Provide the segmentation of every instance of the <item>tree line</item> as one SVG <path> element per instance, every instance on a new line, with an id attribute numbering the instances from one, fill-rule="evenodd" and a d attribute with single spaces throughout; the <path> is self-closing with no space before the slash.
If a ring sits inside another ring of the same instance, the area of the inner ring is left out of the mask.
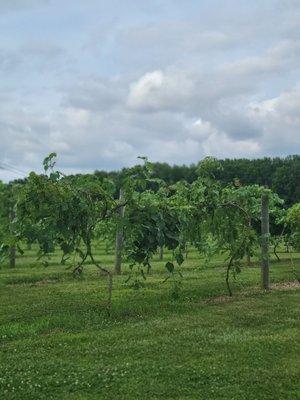
<path id="1" fill-rule="evenodd" d="M 277 157 L 273 158 L 268 157 L 255 159 L 248 159 L 244 158 L 238 159 L 230 159 L 218 160 L 222 168 L 214 170 L 215 177 L 220 181 L 223 186 L 227 186 L 236 180 L 242 185 L 251 185 L 255 184 L 267 187 L 279 195 L 284 200 L 286 208 L 300 201 L 300 155 L 292 155 L 284 158 Z M 190 166 L 184 165 L 170 165 L 166 163 L 158 163 L 153 163 L 153 175 L 169 184 L 173 184 L 180 181 L 194 182 L 197 178 L 197 164 L 191 164 Z M 112 179 L 119 187 L 123 174 L 126 174 L 126 168 L 120 171 L 113 171 L 109 172 L 101 170 L 95 171 L 95 175 L 101 179 L 105 177 Z"/>

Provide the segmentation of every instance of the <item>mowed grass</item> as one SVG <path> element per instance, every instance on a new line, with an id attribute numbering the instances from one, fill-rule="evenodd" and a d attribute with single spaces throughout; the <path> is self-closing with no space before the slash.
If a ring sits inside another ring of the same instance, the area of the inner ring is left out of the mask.
<path id="1" fill-rule="evenodd" d="M 106 279 L 88 264 L 83 277 L 75 279 L 59 262 L 59 254 L 55 255 L 46 269 L 34 258 L 34 250 L 17 259 L 17 267 L 11 270 L 4 266 L 0 272 L 0 329 L 1 351 L 0 374 L 0 399 L 58 399 L 63 400 L 98 399 L 190 399 L 283 400 L 300 398 L 299 375 L 299 289 L 296 283 L 287 285 L 282 283 L 295 281 L 295 270 L 300 273 L 300 254 L 294 254 L 294 268 L 290 263 L 288 255 L 281 253 L 282 262 L 271 261 L 271 282 L 276 285 L 267 293 L 260 289 L 260 271 L 257 259 L 251 268 L 246 267 L 233 283 L 234 297 L 228 298 L 224 281 L 224 262 L 220 256 L 209 263 L 192 250 L 182 269 L 183 277 L 178 299 L 172 298 L 173 286 L 171 280 L 163 283 L 165 275 L 163 263 L 155 259 L 151 273 L 141 289 L 136 290 L 127 282 L 128 266 L 124 265 L 124 275 L 114 278 L 113 305 L 110 318 L 105 312 Z M 96 254 L 105 266 L 113 267 L 113 255 L 105 253 L 104 246 L 98 245 Z M 171 259 L 171 253 L 165 253 L 165 260 Z"/>

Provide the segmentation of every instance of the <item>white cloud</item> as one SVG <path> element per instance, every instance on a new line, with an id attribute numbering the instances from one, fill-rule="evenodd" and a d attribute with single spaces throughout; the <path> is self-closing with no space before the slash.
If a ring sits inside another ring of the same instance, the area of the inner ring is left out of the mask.
<path id="1" fill-rule="evenodd" d="M 151 72 L 147 73 L 143 76 L 136 82 L 131 85 L 128 101 L 129 106 L 133 108 L 140 108 L 147 107 L 151 108 L 156 107 L 155 103 L 156 99 L 156 91 L 162 87 L 164 80 L 164 76 L 161 70 Z"/>
<path id="2" fill-rule="evenodd" d="M 210 136 L 216 133 L 217 132 L 216 128 L 212 126 L 211 122 L 207 121 L 204 121 L 200 118 L 198 118 L 192 125 L 190 128 L 190 135 L 196 139 L 200 140 L 205 139 Z"/>
<path id="3" fill-rule="evenodd" d="M 252 118 L 256 120 L 260 125 L 263 133 L 261 141 L 264 149 L 272 153 L 291 154 L 299 153 L 300 149 L 300 117 L 299 113 L 300 105 L 300 90 L 296 88 L 297 89 L 282 93 L 277 97 L 254 104 L 250 104 L 249 113 Z"/>
<path id="4" fill-rule="evenodd" d="M 252 157 L 260 153 L 261 149 L 259 144 L 256 140 L 248 139 L 243 140 L 231 138 L 226 132 L 218 130 L 211 122 L 202 120 L 201 117 L 192 124 L 189 133 L 201 147 L 201 154 L 223 158 L 221 157 Z"/>
<path id="5" fill-rule="evenodd" d="M 150 112 L 171 111 L 179 110 L 184 104 L 188 104 L 192 99 L 195 94 L 195 85 L 199 84 L 196 80 L 200 78 L 194 74 L 183 70 L 171 69 L 165 72 L 159 70 L 146 73 L 135 82 L 131 83 L 128 99 L 128 105 L 133 109 L 143 112 Z"/>
<path id="6" fill-rule="evenodd" d="M 236 157 L 248 157 L 253 158 L 253 157 L 261 155 L 261 148 L 258 142 L 254 140 L 234 140 L 229 137 L 226 133 L 220 132 L 215 132 L 206 139 L 203 143 L 203 148 L 205 155 L 207 155 L 222 158 L 227 157 L 231 158 Z"/>
<path id="7" fill-rule="evenodd" d="M 74 127 L 80 126 L 78 127 L 83 127 L 87 126 L 89 122 L 91 117 L 91 113 L 89 110 L 78 108 L 67 107 L 64 111 L 64 116 L 66 119 L 67 124 Z"/>

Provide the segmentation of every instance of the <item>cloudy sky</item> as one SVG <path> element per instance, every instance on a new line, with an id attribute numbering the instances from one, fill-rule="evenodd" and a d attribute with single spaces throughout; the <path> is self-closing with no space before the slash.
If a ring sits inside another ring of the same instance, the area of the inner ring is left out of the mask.
<path id="1" fill-rule="evenodd" d="M 56 151 L 59 155 L 59 167 L 67 172 L 90 171 L 97 169 L 114 169 L 135 164 L 138 155 L 147 155 L 151 161 L 164 161 L 177 164 L 197 162 L 205 155 L 220 157 L 242 157 L 281 156 L 300 153 L 300 0 L 294 0 L 63 0 L 0 0 L 0 167 L 14 168 L 15 173 L 0 169 L 0 179 L 5 180 L 18 177 L 23 172 L 40 169 L 41 161 L 49 152 Z"/>

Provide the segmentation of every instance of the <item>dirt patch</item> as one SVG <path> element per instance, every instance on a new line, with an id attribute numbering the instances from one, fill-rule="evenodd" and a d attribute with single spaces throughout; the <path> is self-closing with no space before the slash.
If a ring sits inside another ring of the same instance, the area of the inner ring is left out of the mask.
<path id="1" fill-rule="evenodd" d="M 285 282 L 273 284 L 270 286 L 271 290 L 287 290 L 296 289 L 300 287 L 300 285 L 298 281 L 296 279 L 295 281 L 287 282 Z"/>
<path id="2" fill-rule="evenodd" d="M 238 296 L 234 296 L 230 297 L 229 295 L 219 295 L 221 296 L 212 297 L 204 301 L 204 303 L 216 303 L 229 302 L 233 300 Z"/>
<path id="3" fill-rule="evenodd" d="M 44 280 L 37 281 L 31 284 L 30 286 L 41 286 L 51 284 L 57 283 L 58 281 L 58 279 L 42 279 Z"/>
<path id="4" fill-rule="evenodd" d="M 53 328 L 45 332 L 41 333 L 42 336 L 48 336 L 52 335 L 65 333 L 66 331 L 65 329 L 58 327 L 54 328 Z"/>
<path id="5" fill-rule="evenodd" d="M 215 303 L 226 303 L 246 296 L 248 295 L 259 294 L 263 293 L 261 288 L 256 286 L 257 287 L 248 288 L 242 292 L 238 292 L 231 297 L 228 295 L 223 295 L 212 297 L 204 301 L 204 303 L 208 304 Z M 280 291 L 295 290 L 300 288 L 300 283 L 296 280 L 294 281 L 277 283 L 273 284 L 270 285 L 270 291 L 278 290 Z"/>
<path id="6" fill-rule="evenodd" d="M 8 287 L 12 286 L 27 285 L 31 287 L 34 286 L 40 286 L 44 285 L 57 283 L 60 279 L 56 277 L 51 277 L 43 279 L 40 277 L 35 278 L 33 277 L 24 277 L 20 276 L 22 277 L 14 277 L 9 279 L 5 282 Z"/>

